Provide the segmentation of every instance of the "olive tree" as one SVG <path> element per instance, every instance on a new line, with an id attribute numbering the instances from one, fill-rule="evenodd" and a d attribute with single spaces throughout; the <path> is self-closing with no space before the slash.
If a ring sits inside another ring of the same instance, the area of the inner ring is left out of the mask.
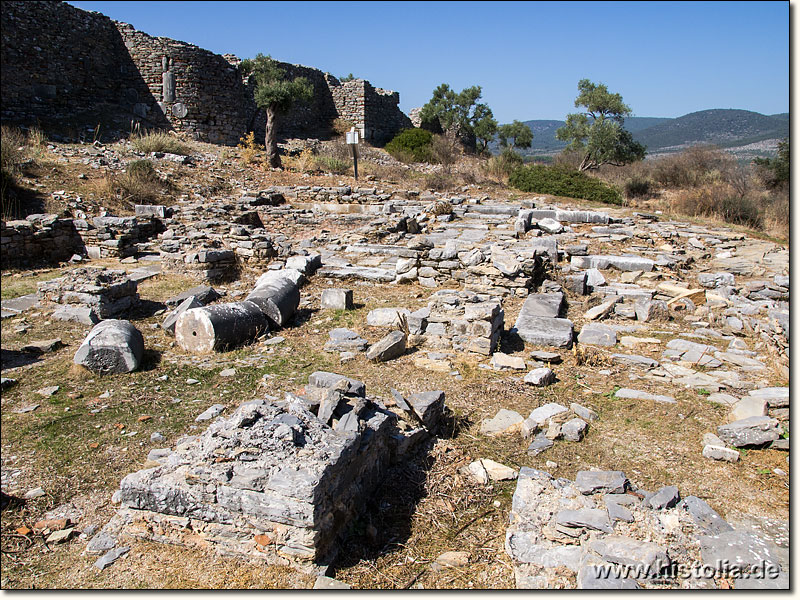
<path id="1" fill-rule="evenodd" d="M 428 125 L 435 124 L 453 141 L 466 141 L 474 147 L 476 138 L 480 139 L 485 149 L 496 130 L 497 124 L 488 105 L 478 102 L 481 97 L 481 86 L 472 86 L 457 93 L 447 84 L 443 83 L 434 90 L 431 100 L 422 107 L 420 114 L 421 122 Z"/>
<path id="2" fill-rule="evenodd" d="M 286 115 L 296 102 L 308 102 L 313 96 L 313 85 L 304 77 L 290 78 L 283 67 L 271 57 L 258 53 L 255 59 L 244 59 L 239 67 L 244 75 L 250 75 L 255 81 L 254 99 L 257 106 L 266 112 L 266 123 L 265 146 L 270 167 L 280 167 L 281 163 L 277 147 L 277 131 L 279 116 Z"/>
<path id="3" fill-rule="evenodd" d="M 557 139 L 569 142 L 566 151 L 576 151 L 582 156 L 579 171 L 595 169 L 605 164 L 620 166 L 644 159 L 646 150 L 643 145 L 633 140 L 631 133 L 624 128 L 624 117 L 631 115 L 631 109 L 623 103 L 621 95 L 610 93 L 605 85 L 592 83 L 589 79 L 583 79 L 578 84 L 579 94 L 575 101 L 575 107 L 584 107 L 585 111 L 580 113 L 567 114 L 565 125 L 556 131 Z"/>
<path id="4" fill-rule="evenodd" d="M 529 126 L 515 119 L 511 124 L 507 124 L 503 125 L 498 128 L 498 137 L 501 146 L 505 148 L 530 148 L 532 144 L 533 134 Z"/>

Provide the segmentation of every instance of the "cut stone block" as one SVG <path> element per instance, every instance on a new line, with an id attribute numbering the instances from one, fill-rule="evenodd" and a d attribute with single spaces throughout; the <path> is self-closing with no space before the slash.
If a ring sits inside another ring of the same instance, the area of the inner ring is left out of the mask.
<path id="1" fill-rule="evenodd" d="M 496 415 L 490 419 L 484 419 L 481 424 L 480 433 L 492 437 L 497 436 L 514 434 L 520 432 L 524 420 L 522 416 L 515 411 L 504 409 L 500 409 Z"/>
<path id="2" fill-rule="evenodd" d="M 321 298 L 321 308 L 324 309 L 347 310 L 351 310 L 354 308 L 353 299 L 353 291 L 350 289 L 336 288 L 328 288 L 330 289 L 323 290 Z"/>

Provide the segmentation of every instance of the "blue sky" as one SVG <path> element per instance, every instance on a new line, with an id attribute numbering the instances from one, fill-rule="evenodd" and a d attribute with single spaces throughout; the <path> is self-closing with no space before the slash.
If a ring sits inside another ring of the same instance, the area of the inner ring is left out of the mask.
<path id="1" fill-rule="evenodd" d="M 185 41 L 221 54 L 230 52 L 244 58 L 262 52 L 280 60 L 315 67 L 341 77 L 351 72 L 377 86 L 400 92 L 400 107 L 406 112 L 428 101 L 434 88 L 444 81 L 457 90 L 478 84 L 498 120 L 561 119 L 573 109 L 579 79 L 605 83 L 612 92 L 618 92 L 637 116 L 673 117 L 708 108 L 739 108 L 770 114 L 789 111 L 789 1 L 725 2 L 190 2 L 76 1 L 68 3 L 83 9 L 97 11 L 151 34 Z"/>

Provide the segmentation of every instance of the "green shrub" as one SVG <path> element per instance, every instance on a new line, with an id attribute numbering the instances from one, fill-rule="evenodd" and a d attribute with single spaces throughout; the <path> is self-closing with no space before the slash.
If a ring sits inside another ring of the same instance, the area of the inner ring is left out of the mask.
<path id="1" fill-rule="evenodd" d="M 385 150 L 395 158 L 403 162 L 427 162 L 431 160 L 432 147 L 433 143 L 433 134 L 427 130 L 416 128 L 403 130 L 399 133 L 385 146 Z"/>
<path id="2" fill-rule="evenodd" d="M 651 192 L 651 181 L 647 179 L 636 176 L 633 176 L 625 181 L 624 186 L 624 193 L 627 198 L 643 198 L 649 196 Z"/>
<path id="3" fill-rule="evenodd" d="M 316 166 L 323 171 L 335 174 L 343 174 L 348 173 L 352 165 L 352 161 L 347 161 L 331 156 L 317 156 L 315 159 Z"/>
<path id="4" fill-rule="evenodd" d="M 135 135 L 131 137 L 131 142 L 134 148 L 142 153 L 161 152 L 182 155 L 188 155 L 192 152 L 188 146 L 172 135 L 166 132 L 151 132 L 146 134 Z"/>
<path id="5" fill-rule="evenodd" d="M 509 179 L 509 185 L 524 192 L 541 193 L 613 204 L 622 204 L 622 198 L 618 190 L 597 179 L 591 177 L 569 168 L 537 165 L 519 167 L 512 173 Z"/>

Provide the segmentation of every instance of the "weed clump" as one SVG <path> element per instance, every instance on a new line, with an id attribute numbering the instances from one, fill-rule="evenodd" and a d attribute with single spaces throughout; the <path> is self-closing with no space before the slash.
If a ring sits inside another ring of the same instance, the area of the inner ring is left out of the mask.
<path id="1" fill-rule="evenodd" d="M 148 154 L 154 152 L 168 153 L 186 156 L 191 153 L 191 149 L 177 138 L 169 133 L 161 131 L 139 134 L 134 134 L 131 138 L 131 142 L 134 148 L 139 151 Z"/>

